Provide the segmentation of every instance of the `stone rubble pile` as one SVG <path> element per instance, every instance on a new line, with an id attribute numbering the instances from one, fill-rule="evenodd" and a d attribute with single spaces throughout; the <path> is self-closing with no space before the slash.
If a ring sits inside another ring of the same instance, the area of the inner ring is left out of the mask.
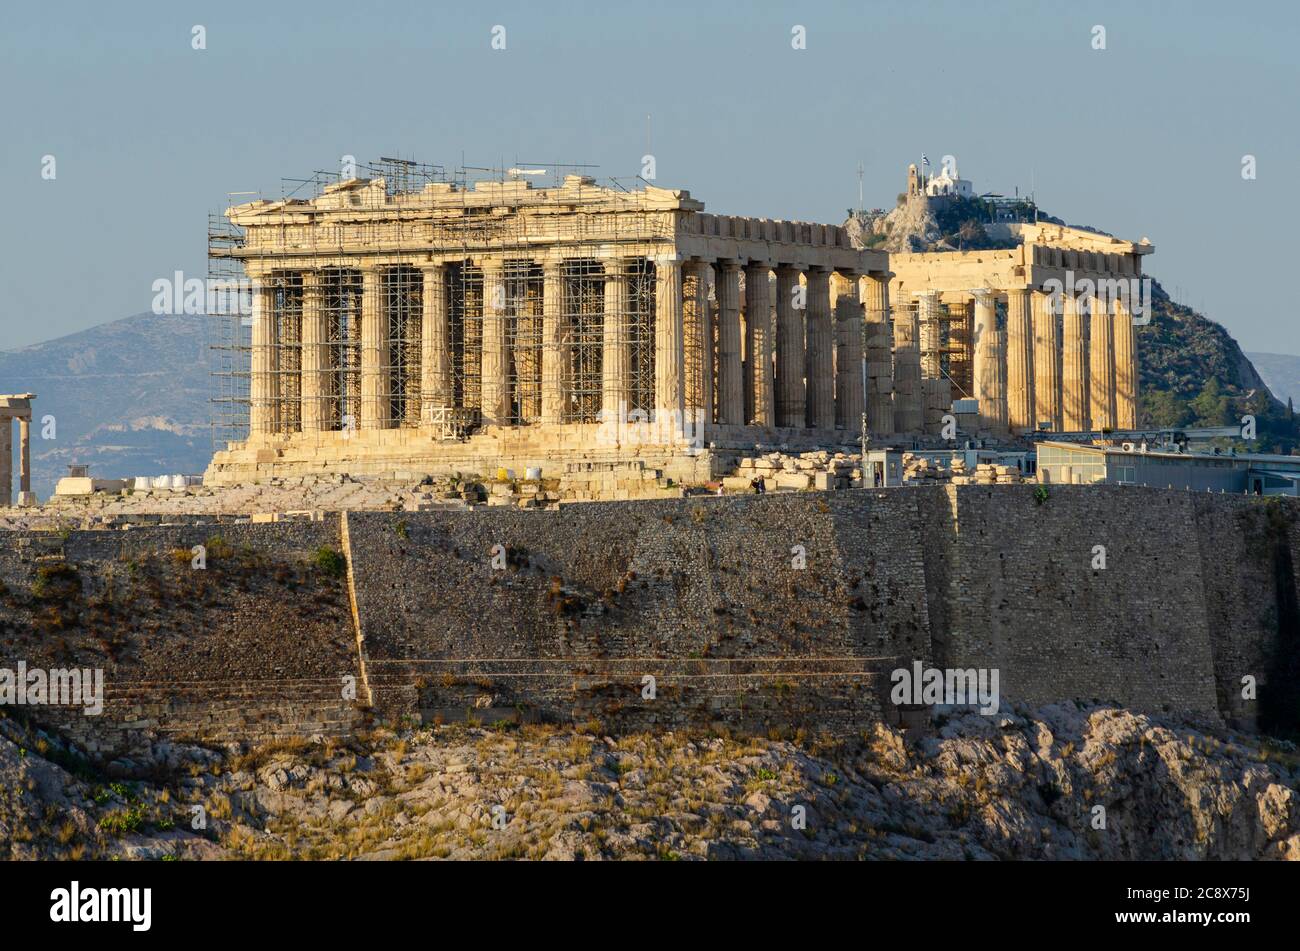
<path id="1" fill-rule="evenodd" d="M 418 511 L 479 504 L 536 509 L 557 507 L 560 502 L 680 497 L 684 488 L 640 461 L 612 463 L 576 463 L 544 480 L 539 470 L 516 471 L 502 468 L 485 476 L 471 473 L 429 476 L 407 473 L 388 478 L 359 478 L 340 474 L 272 478 L 231 486 L 177 484 L 170 480 L 138 479 L 122 491 L 100 491 L 79 495 L 56 495 L 43 505 L 0 511 L 0 528 L 40 527 L 46 523 L 90 527 L 129 523 L 152 524 L 177 516 L 235 516 L 261 522 L 343 510 Z"/>
<path id="2" fill-rule="evenodd" d="M 543 488 L 542 484 L 538 481 L 498 481 L 490 483 L 487 488 L 486 504 L 490 507 L 511 506 L 521 508 L 546 508 L 559 501 L 560 495 L 559 491 L 549 491 Z"/>
<path id="3" fill-rule="evenodd" d="M 787 454 L 776 451 L 759 456 L 740 459 L 735 474 L 721 479 L 724 492 L 744 492 L 753 491 L 751 482 L 757 478 L 762 479 L 766 491 L 827 491 L 861 486 L 862 475 L 860 454 L 818 450 L 795 454 Z"/>
<path id="4" fill-rule="evenodd" d="M 908 484 L 942 484 L 965 485 L 1021 484 L 1025 479 L 1017 466 L 991 463 L 978 463 L 972 471 L 968 466 L 964 456 L 955 453 L 947 467 L 935 459 L 903 453 L 904 479 Z"/>
<path id="5" fill-rule="evenodd" d="M 937 461 L 928 457 L 918 456 L 911 453 L 903 453 L 904 481 L 909 484 L 930 484 L 947 483 L 952 477 L 955 471 L 944 467 Z"/>
<path id="6" fill-rule="evenodd" d="M 970 484 L 981 485 L 1008 484 L 1021 484 L 1024 480 L 1020 470 L 1015 466 L 992 464 L 977 464 L 973 476 L 967 474 L 963 466 L 961 474 L 954 465 L 952 483 L 958 485 Z"/>

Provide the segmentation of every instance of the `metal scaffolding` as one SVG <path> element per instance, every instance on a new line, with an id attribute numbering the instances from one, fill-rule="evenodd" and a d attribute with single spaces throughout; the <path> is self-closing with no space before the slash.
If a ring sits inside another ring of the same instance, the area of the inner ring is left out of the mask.
<path id="1" fill-rule="evenodd" d="M 318 286 L 325 318 L 325 336 L 324 385 L 321 389 L 324 402 L 323 421 L 328 429 L 354 429 L 360 420 L 362 280 L 361 272 L 355 269 L 331 267 L 321 270 Z"/>
<path id="2" fill-rule="evenodd" d="M 209 216 L 209 277 L 214 281 L 240 283 L 249 303 L 236 317 L 212 315 L 213 447 L 219 450 L 248 436 L 251 420 L 281 436 L 311 431 L 362 428 L 366 393 L 380 393 L 382 428 L 433 428 L 435 436 L 462 437 L 482 422 L 486 371 L 498 372 L 484 357 L 504 361 L 504 412 L 493 421 L 518 426 L 544 421 L 545 373 L 558 373 L 562 398 L 548 422 L 596 423 L 610 398 L 606 353 L 626 355 L 617 402 L 629 413 L 651 414 L 654 403 L 655 257 L 674 241 L 672 217 L 647 210 L 644 192 L 555 170 L 555 192 L 526 188 L 518 173 L 499 171 L 471 182 L 468 168 L 449 174 L 442 168 L 392 158 L 355 169 L 355 178 L 317 171 L 310 179 L 286 179 L 278 210 L 286 212 L 284 222 L 256 229 L 256 243 L 221 215 Z M 429 285 L 445 291 L 447 385 L 443 396 L 424 390 L 425 296 Z M 250 414 L 253 296 L 270 311 L 270 355 L 256 364 L 271 406 Z M 269 270 L 255 293 L 244 280 L 244 262 L 266 252 L 292 257 L 292 266 Z M 538 219 L 546 229 L 537 235 L 529 213 L 544 204 L 564 209 Z M 420 265 L 441 265 L 441 284 L 427 285 Z M 293 212 L 319 213 L 310 224 L 297 223 Z M 491 274 L 493 300 L 486 300 L 485 273 Z M 485 317 L 504 343 L 485 335 Z M 484 202 L 482 184 L 501 197 Z M 323 317 L 323 339 L 316 341 L 316 318 Z M 372 366 L 380 367 L 377 382 L 366 376 Z M 551 295 L 547 279 L 560 282 Z"/>
<path id="3" fill-rule="evenodd" d="M 206 304 L 208 371 L 212 382 L 211 413 L 211 437 L 214 450 L 224 450 L 230 443 L 246 439 L 249 431 L 249 405 L 252 293 L 246 282 L 242 262 L 233 255 L 244 243 L 244 233 L 221 213 L 209 214 L 208 229 L 208 264 Z"/>

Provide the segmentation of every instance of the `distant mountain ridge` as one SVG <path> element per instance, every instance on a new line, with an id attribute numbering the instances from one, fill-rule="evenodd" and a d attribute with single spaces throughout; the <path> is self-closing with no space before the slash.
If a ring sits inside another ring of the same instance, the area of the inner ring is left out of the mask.
<path id="1" fill-rule="evenodd" d="M 1300 404 L 1300 356 L 1274 353 L 1251 352 L 1246 354 L 1274 396 L 1285 403 L 1289 399 Z"/>
<path id="2" fill-rule="evenodd" d="M 202 315 L 161 316 L 145 313 L 117 320 L 63 337 L 0 354 L 0 392 L 34 392 L 33 489 L 44 499 L 70 464 L 90 464 L 92 474 L 107 477 L 203 472 L 211 455 L 207 335 Z M 54 416 L 55 439 L 42 439 L 42 418 Z"/>

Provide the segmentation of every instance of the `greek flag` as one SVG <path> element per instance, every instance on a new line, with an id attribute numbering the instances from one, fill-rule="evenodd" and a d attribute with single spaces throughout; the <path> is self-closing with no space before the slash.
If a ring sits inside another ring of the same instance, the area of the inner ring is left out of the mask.
<path id="1" fill-rule="evenodd" d="M 922 158 L 922 162 L 923 166 L 929 166 L 930 164 L 927 156 L 923 152 Z"/>

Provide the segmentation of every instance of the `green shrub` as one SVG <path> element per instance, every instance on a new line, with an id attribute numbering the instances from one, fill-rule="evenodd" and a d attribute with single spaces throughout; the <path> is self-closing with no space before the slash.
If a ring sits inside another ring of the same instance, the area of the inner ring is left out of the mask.
<path id="1" fill-rule="evenodd" d="M 136 804 L 124 810 L 115 810 L 103 816 L 98 823 L 99 828 L 110 834 L 118 837 L 139 831 L 145 826 L 145 808 L 143 804 Z"/>
<path id="2" fill-rule="evenodd" d="M 312 561 L 315 567 L 322 572 L 333 577 L 340 577 L 346 572 L 346 563 L 342 553 L 328 546 L 321 546 L 315 552 Z"/>
<path id="3" fill-rule="evenodd" d="M 77 568 L 65 562 L 59 562 L 54 564 L 39 566 L 32 587 L 32 595 L 39 600 L 58 602 L 66 601 L 81 594 L 82 584 Z"/>
<path id="4" fill-rule="evenodd" d="M 208 539 L 205 545 L 207 557 L 214 559 L 226 559 L 232 557 L 234 553 L 233 547 L 227 543 L 222 535 L 214 535 Z"/>

